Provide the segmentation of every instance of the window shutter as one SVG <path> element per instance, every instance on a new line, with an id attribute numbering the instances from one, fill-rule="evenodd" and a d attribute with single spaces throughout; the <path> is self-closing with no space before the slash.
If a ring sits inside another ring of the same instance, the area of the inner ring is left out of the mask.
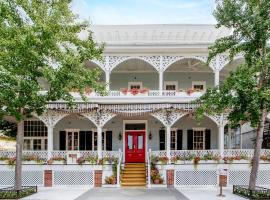
<path id="1" fill-rule="evenodd" d="M 85 149 L 86 150 L 92 150 L 92 131 L 86 131 L 85 134 L 85 146 L 86 144 Z"/>
<path id="2" fill-rule="evenodd" d="M 191 129 L 189 130 L 187 130 L 187 142 L 188 142 L 187 146 L 188 150 L 193 150 L 193 130 Z"/>
<path id="3" fill-rule="evenodd" d="M 177 150 L 182 150 L 182 143 L 183 131 L 181 130 L 177 130 Z"/>
<path id="4" fill-rule="evenodd" d="M 79 134 L 79 141 L 80 145 L 79 146 L 79 150 L 86 150 L 85 147 L 87 146 L 85 144 L 86 140 L 85 135 L 85 131 L 80 131 Z"/>
<path id="5" fill-rule="evenodd" d="M 210 129 L 206 129 L 205 132 L 205 149 L 211 149 L 211 130 Z"/>
<path id="6" fill-rule="evenodd" d="M 165 150 L 165 130 L 159 130 L 159 150 Z"/>
<path id="7" fill-rule="evenodd" d="M 106 150 L 108 151 L 112 151 L 112 131 L 106 131 Z"/>
<path id="8" fill-rule="evenodd" d="M 59 138 L 60 136 L 59 141 L 59 149 L 62 150 L 66 150 L 66 132 L 64 131 L 60 131 L 59 134 Z"/>

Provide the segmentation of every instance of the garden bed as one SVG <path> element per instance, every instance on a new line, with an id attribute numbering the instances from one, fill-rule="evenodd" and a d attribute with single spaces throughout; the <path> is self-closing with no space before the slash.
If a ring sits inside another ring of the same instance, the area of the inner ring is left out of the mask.
<path id="1" fill-rule="evenodd" d="M 261 187 L 256 187 L 255 190 L 250 190 L 248 186 L 233 185 L 233 194 L 235 194 L 248 199 L 253 200 L 257 200 L 261 199 L 268 200 L 270 199 L 270 189 Z"/>
<path id="2" fill-rule="evenodd" d="M 0 199 L 19 199 L 28 196 L 33 195 L 31 194 L 37 193 L 37 186 L 23 186 L 21 190 L 15 190 L 15 188 L 13 187 L 1 188 L 0 191 Z"/>

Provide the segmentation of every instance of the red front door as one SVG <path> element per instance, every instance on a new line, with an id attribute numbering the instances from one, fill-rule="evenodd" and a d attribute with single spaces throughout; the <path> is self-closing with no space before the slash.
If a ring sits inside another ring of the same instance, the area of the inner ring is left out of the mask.
<path id="1" fill-rule="evenodd" d="M 128 163 L 144 163 L 145 161 L 145 131 L 129 131 L 131 132 L 126 132 L 125 137 L 125 162 Z"/>

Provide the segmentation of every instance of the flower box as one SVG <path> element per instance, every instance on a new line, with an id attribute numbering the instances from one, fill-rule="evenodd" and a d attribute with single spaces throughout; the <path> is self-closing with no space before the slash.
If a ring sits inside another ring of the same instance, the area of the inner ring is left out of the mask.
<path id="1" fill-rule="evenodd" d="M 51 162 L 53 163 L 51 164 L 57 165 L 61 165 L 65 164 L 63 160 L 55 160 Z"/>
<path id="2" fill-rule="evenodd" d="M 200 162 L 198 163 L 203 164 L 217 164 L 218 162 L 214 160 L 200 160 Z"/>
<path id="3" fill-rule="evenodd" d="M 178 160 L 174 162 L 174 164 L 181 165 L 181 164 L 185 164 L 185 161 L 181 160 Z"/>
<path id="4" fill-rule="evenodd" d="M 200 91 L 197 91 L 190 93 L 190 96 L 195 97 L 201 96 L 202 94 L 202 92 Z"/>
<path id="5" fill-rule="evenodd" d="M 22 164 L 34 165 L 33 164 L 35 165 L 38 164 L 36 161 L 31 161 L 33 160 L 29 161 L 23 161 Z"/>
<path id="6" fill-rule="evenodd" d="M 244 164 L 249 163 L 251 163 L 249 162 L 251 161 L 242 159 L 240 160 L 233 160 L 232 164 L 233 162 L 233 164 L 237 164 L 246 163 Z"/>
<path id="7" fill-rule="evenodd" d="M 193 160 L 185 160 L 184 163 L 187 164 L 193 164 Z"/>
<path id="8" fill-rule="evenodd" d="M 4 165 L 7 164 L 7 160 L 0 160 L 0 165 Z"/>
<path id="9" fill-rule="evenodd" d="M 176 92 L 176 96 L 180 96 L 183 97 L 187 96 L 187 93 L 183 91 L 179 92 Z"/>

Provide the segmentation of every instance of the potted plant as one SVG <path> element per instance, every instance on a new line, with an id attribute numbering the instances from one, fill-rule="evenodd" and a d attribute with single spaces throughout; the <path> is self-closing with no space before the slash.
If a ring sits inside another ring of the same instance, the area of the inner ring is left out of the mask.
<path id="1" fill-rule="evenodd" d="M 194 165 L 198 165 L 200 161 L 201 160 L 199 156 L 195 156 L 193 160 Z"/>
<path id="2" fill-rule="evenodd" d="M 85 157 L 85 163 L 88 163 L 92 165 L 98 164 L 98 157 L 96 156 L 89 156 Z"/>
<path id="3" fill-rule="evenodd" d="M 8 165 L 15 165 L 16 161 L 16 157 L 10 157 L 12 158 L 8 158 L 7 163 L 8 161 Z"/>
<path id="4" fill-rule="evenodd" d="M 156 164 L 161 165 L 162 164 L 163 165 L 167 164 L 168 160 L 169 160 L 167 156 L 161 156 L 163 157 L 158 157 L 158 160 Z"/>
<path id="5" fill-rule="evenodd" d="M 270 159 L 269 160 L 269 156 L 265 155 L 261 155 L 263 156 L 260 156 L 260 160 L 265 163 L 269 163 Z"/>
<path id="6" fill-rule="evenodd" d="M 193 160 L 195 156 L 193 155 L 187 155 L 183 157 L 184 163 L 187 164 L 192 164 L 193 162 Z"/>
<path id="7" fill-rule="evenodd" d="M 105 177 L 105 184 L 111 185 L 115 185 L 117 183 L 116 178 L 114 175 L 109 176 Z"/>

